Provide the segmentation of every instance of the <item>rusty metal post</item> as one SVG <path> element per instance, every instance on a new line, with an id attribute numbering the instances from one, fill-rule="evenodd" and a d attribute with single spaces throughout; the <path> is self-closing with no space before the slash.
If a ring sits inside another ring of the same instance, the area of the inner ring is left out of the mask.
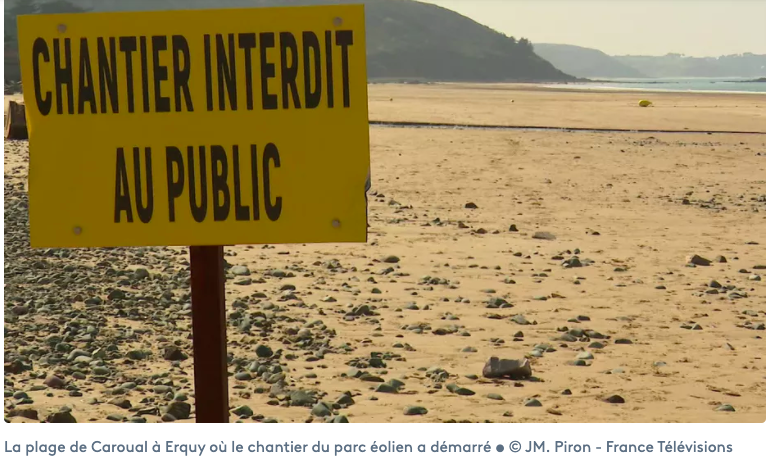
<path id="1" fill-rule="evenodd" d="M 196 423 L 225 423 L 229 421 L 226 323 L 225 308 L 225 284 L 223 250 L 223 246 L 191 246 L 190 251 L 192 311 Z"/>

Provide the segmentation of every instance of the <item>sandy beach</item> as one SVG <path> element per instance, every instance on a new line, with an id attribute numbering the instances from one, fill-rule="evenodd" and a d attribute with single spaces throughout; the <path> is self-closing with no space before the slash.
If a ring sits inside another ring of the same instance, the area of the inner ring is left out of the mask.
<path id="1" fill-rule="evenodd" d="M 583 89 L 570 85 L 563 85 L 553 88 L 537 85 L 509 84 L 434 84 L 430 85 L 371 85 L 369 89 L 370 119 L 378 121 L 413 121 L 445 123 L 616 129 L 751 131 L 766 132 L 766 94 L 742 93 L 738 94 L 649 92 Z M 654 107 L 639 110 L 638 103 L 642 98 L 654 102 Z"/>
<path id="2" fill-rule="evenodd" d="M 230 366 L 231 421 L 319 422 L 343 416 L 351 422 L 766 422 L 766 224 L 766 95 L 603 92 L 521 85 L 373 85 L 369 86 L 369 120 L 612 129 L 719 131 L 758 131 L 764 134 L 647 133 L 437 129 L 371 127 L 372 187 L 369 200 L 369 243 L 340 245 L 238 246 L 226 248 L 226 261 L 248 269 L 229 270 L 226 288 Z M 178 421 L 194 421 L 187 252 L 184 248 L 46 251 L 29 249 L 26 216 L 27 141 L 5 141 L 5 417 L 14 422 L 42 420 L 66 405 L 77 422 L 159 421 L 174 402 Z M 482 366 L 491 357 L 530 360 L 534 378 L 523 380 L 483 378 Z M 411 406 L 424 407 L 427 413 L 404 415 Z M 650 109 L 637 106 L 644 97 L 655 103 Z M 329 413 L 315 407 L 318 400 L 329 403 Z M 616 394 L 624 403 L 605 401 Z"/>

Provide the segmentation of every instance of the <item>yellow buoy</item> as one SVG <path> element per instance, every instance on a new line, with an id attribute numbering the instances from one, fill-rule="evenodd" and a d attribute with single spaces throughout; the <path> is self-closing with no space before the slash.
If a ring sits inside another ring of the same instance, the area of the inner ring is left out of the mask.
<path id="1" fill-rule="evenodd" d="M 651 103 L 653 102 L 646 100 L 642 100 L 640 101 L 639 102 L 639 106 L 643 107 L 647 107 L 653 104 Z"/>

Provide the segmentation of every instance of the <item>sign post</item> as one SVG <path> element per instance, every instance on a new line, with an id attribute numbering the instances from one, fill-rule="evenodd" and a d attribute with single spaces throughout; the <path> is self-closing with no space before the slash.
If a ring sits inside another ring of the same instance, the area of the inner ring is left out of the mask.
<path id="1" fill-rule="evenodd" d="M 228 422 L 225 280 L 223 246 L 242 244 L 326 243 L 367 242 L 365 182 L 369 172 L 369 137 L 364 6 L 359 4 L 301 7 L 19 16 L 19 45 L 30 148 L 29 189 L 30 240 L 32 247 L 190 246 L 196 416 L 197 422 Z"/>
<path id="2" fill-rule="evenodd" d="M 222 246 L 191 246 L 190 250 L 192 311 L 196 420 L 200 423 L 228 423 L 228 394 L 226 336 L 224 257 Z"/>

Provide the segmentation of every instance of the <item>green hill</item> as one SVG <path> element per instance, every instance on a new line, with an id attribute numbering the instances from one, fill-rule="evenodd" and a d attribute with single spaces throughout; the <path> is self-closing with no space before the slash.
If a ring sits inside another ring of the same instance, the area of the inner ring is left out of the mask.
<path id="1" fill-rule="evenodd" d="M 572 45 L 558 44 L 534 44 L 534 50 L 538 55 L 547 60 L 559 69 L 569 74 L 579 77 L 625 78 L 638 78 L 647 77 L 642 72 L 621 62 L 599 50 Z"/>
<path id="2" fill-rule="evenodd" d="M 364 3 L 366 7 L 368 54 L 368 74 L 370 79 L 402 80 L 502 82 L 507 81 L 572 81 L 576 79 L 555 68 L 552 64 L 535 54 L 530 43 L 526 39 L 515 40 L 450 10 L 411 0 L 130 0 L 69 0 L 69 4 L 92 11 L 123 11 L 245 7 L 288 6 L 348 3 Z M 15 19 L 8 9 L 29 4 L 34 0 L 8 0 L 6 4 L 6 51 L 14 49 Z M 17 62 L 13 57 L 11 61 L 6 60 L 6 80 L 18 73 Z M 68 2 L 55 0 L 60 8 Z M 41 0 L 35 3 L 46 6 L 47 1 Z"/>

